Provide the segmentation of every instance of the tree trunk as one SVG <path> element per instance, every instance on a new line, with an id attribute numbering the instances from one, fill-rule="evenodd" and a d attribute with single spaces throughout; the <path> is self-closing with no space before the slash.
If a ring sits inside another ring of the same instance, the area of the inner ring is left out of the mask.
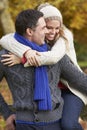
<path id="1" fill-rule="evenodd" d="M 15 30 L 14 25 L 14 23 L 8 10 L 8 0 L 1 0 L 0 3 L 0 21 L 3 33 L 6 34 L 12 32 L 16 31 Z"/>

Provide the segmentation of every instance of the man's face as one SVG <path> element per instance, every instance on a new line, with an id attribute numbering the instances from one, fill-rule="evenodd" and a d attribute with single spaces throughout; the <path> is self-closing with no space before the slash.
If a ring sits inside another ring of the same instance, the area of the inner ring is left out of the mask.
<path id="1" fill-rule="evenodd" d="M 37 25 L 37 28 L 36 26 L 35 31 L 34 29 L 31 37 L 31 41 L 37 43 L 38 45 L 42 45 L 43 44 L 45 39 L 45 35 L 48 31 L 46 27 L 46 25 L 45 21 L 43 17 L 39 18 Z"/>

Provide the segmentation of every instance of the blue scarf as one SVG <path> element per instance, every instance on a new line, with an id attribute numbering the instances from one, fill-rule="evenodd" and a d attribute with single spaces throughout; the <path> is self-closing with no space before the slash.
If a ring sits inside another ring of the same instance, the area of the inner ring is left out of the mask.
<path id="1" fill-rule="evenodd" d="M 48 79 L 47 73 L 47 69 L 46 66 L 41 66 L 39 67 L 35 67 L 35 80 L 34 95 L 34 100 L 37 101 L 38 105 L 38 109 L 41 110 L 51 110 L 52 108 L 52 104 L 50 91 Z M 20 35 L 16 33 L 15 32 L 14 38 L 19 42 L 22 44 L 23 44 L 30 47 L 34 50 L 36 50 L 40 52 L 48 51 L 47 50 L 47 45 L 45 43 L 42 45 L 37 45 L 37 44 L 32 42 Z"/>

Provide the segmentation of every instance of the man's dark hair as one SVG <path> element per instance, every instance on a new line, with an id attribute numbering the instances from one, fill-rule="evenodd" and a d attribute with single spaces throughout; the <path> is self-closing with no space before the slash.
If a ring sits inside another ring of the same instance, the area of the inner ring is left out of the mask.
<path id="1" fill-rule="evenodd" d="M 34 29 L 37 25 L 37 23 L 40 17 L 43 17 L 43 13 L 40 12 L 36 10 L 32 9 L 26 9 L 28 10 L 24 10 L 18 14 L 18 15 L 15 22 L 15 28 L 17 33 L 21 35 L 25 34 L 27 28 L 29 28 Z"/>

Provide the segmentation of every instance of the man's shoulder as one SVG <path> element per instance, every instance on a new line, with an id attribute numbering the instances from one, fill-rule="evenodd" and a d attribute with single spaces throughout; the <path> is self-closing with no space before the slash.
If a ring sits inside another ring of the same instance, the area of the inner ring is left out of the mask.
<path id="1" fill-rule="evenodd" d="M 0 52 L 0 56 L 3 54 L 7 54 L 9 52 L 7 50 L 3 49 L 1 49 Z"/>
<path id="2" fill-rule="evenodd" d="M 2 59 L 1 55 L 7 54 L 9 52 L 7 50 L 3 49 L 1 49 L 0 52 L 0 61 Z"/>

